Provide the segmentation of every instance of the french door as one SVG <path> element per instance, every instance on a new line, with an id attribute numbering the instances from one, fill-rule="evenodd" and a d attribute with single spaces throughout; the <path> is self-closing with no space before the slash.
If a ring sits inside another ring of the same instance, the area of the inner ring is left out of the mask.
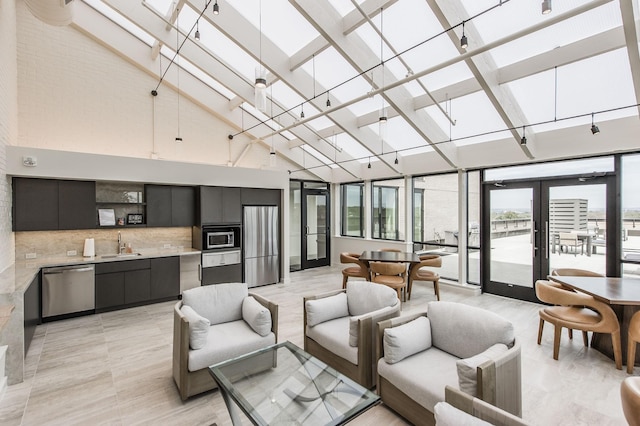
<path id="1" fill-rule="evenodd" d="M 586 269 L 607 275 L 616 275 L 611 265 L 615 265 L 615 232 L 618 227 L 615 220 L 615 197 L 612 203 L 613 176 L 587 177 L 485 184 L 483 191 L 484 208 L 483 245 L 483 275 L 484 291 L 523 300 L 536 301 L 534 285 L 537 280 L 546 278 L 553 269 L 562 268 Z M 606 229 L 614 231 L 607 234 Z"/>
<path id="2" fill-rule="evenodd" d="M 290 181 L 290 270 L 294 271 L 322 266 L 330 265 L 330 201 L 328 184 L 320 182 L 298 181 Z"/>

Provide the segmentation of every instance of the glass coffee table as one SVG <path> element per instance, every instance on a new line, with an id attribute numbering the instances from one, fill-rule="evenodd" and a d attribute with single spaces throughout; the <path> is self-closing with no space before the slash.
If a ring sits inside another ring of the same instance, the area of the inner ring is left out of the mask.
<path id="1" fill-rule="evenodd" d="M 319 360 L 287 341 L 209 367 L 209 372 L 217 383 L 234 425 L 243 424 L 237 407 L 241 409 L 255 425 L 338 425 L 343 424 L 379 402 L 378 396 Z"/>

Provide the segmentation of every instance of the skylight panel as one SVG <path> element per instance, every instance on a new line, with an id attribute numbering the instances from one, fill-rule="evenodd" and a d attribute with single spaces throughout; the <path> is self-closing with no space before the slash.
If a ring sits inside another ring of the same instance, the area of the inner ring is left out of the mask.
<path id="1" fill-rule="evenodd" d="M 340 15 L 344 17 L 345 16 L 350 12 L 356 9 L 355 8 L 355 7 L 350 0 L 328 0 L 328 4 L 329 3 L 337 10 Z"/>
<path id="2" fill-rule="evenodd" d="M 500 67 L 561 47 L 622 25 L 618 2 L 614 1 L 576 16 L 554 25 L 515 40 L 490 51 L 496 63 Z M 473 21 L 481 35 L 484 44 L 497 40 L 543 21 L 550 15 L 541 15 L 539 2 L 519 2 L 511 1 L 505 5 L 475 19 Z M 563 13 L 582 5 L 583 1 L 573 0 L 569 1 L 555 2 L 553 11 L 554 15 Z"/>
<path id="3" fill-rule="evenodd" d="M 155 41 L 153 37 L 140 27 L 128 19 L 100 0 L 85 0 L 85 2 L 106 17 L 151 47 Z"/>
<path id="4" fill-rule="evenodd" d="M 427 145 L 427 141 L 420 136 L 415 130 L 404 118 L 397 116 L 388 120 L 387 125 L 385 142 L 396 151 L 402 151 L 414 147 L 421 152 L 425 152 L 427 151 L 421 148 Z M 379 123 L 374 123 L 368 126 L 367 126 L 379 136 Z"/>
<path id="5" fill-rule="evenodd" d="M 357 141 L 348 134 L 346 133 L 340 133 L 335 136 L 339 148 L 343 150 L 353 158 L 362 163 L 367 162 L 367 157 L 372 155 L 370 151 Z"/>
<path id="6" fill-rule="evenodd" d="M 326 165 L 334 167 L 335 166 L 334 162 L 311 146 L 307 144 L 305 144 L 300 147 L 304 150 L 304 151 L 310 154 L 317 159 Z"/>
<path id="7" fill-rule="evenodd" d="M 234 8 L 253 24 L 257 29 L 260 28 L 260 14 L 261 14 L 261 24 L 262 34 L 274 43 L 288 55 L 291 56 L 309 43 L 318 36 L 318 33 L 313 27 L 291 4 L 288 0 L 271 0 L 262 2 L 262 11 L 260 12 L 259 0 L 243 0 L 231 2 L 224 6 Z"/>
<path id="8" fill-rule="evenodd" d="M 442 107 L 449 111 L 450 115 L 456 122 L 455 126 L 451 125 L 444 115 L 434 105 L 425 109 L 446 134 L 459 146 L 494 140 L 512 134 L 501 131 L 507 127 L 484 92 L 479 91 L 453 100 Z"/>
<path id="9" fill-rule="evenodd" d="M 461 61 L 420 78 L 420 81 L 424 83 L 427 89 L 432 92 L 438 89 L 449 86 L 454 84 L 474 77 L 472 72 L 464 61 Z"/>
<path id="10" fill-rule="evenodd" d="M 508 86 L 512 91 L 530 124 L 579 115 L 636 104 L 626 49 L 623 48 L 561 67 L 557 68 L 557 105 L 555 101 L 555 71 L 551 70 L 508 83 Z M 536 126 L 535 132 L 574 126 L 580 123 L 590 122 L 590 116 L 577 121 L 565 120 L 542 126 Z M 608 119 L 637 115 L 637 108 L 630 108 L 606 114 Z"/>
<path id="11" fill-rule="evenodd" d="M 171 7 L 174 2 L 174 0 L 143 0 L 143 2 L 152 7 L 156 10 L 162 14 L 166 16 L 169 12 Z"/>

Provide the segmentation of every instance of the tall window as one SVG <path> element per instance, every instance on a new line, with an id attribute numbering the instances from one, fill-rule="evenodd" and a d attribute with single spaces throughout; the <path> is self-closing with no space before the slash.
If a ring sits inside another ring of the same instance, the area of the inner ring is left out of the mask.
<path id="1" fill-rule="evenodd" d="M 404 192 L 404 179 L 389 180 L 372 182 L 372 238 L 378 239 L 399 240 L 404 240 L 404 235 L 401 229 L 403 229 L 404 222 L 404 197 L 400 197 Z"/>
<path id="2" fill-rule="evenodd" d="M 413 192 L 413 241 L 418 242 L 424 241 L 424 189 L 414 187 Z"/>
<path id="3" fill-rule="evenodd" d="M 364 206 L 363 201 L 364 185 L 361 183 L 356 183 L 352 184 L 341 184 L 341 236 L 364 237 Z"/>
<path id="4" fill-rule="evenodd" d="M 634 155 L 627 155 L 622 157 L 622 188 L 621 192 L 622 210 L 621 215 L 622 221 L 621 232 L 620 236 L 622 240 L 622 272 L 623 276 L 640 277 L 640 155 L 636 154 Z"/>

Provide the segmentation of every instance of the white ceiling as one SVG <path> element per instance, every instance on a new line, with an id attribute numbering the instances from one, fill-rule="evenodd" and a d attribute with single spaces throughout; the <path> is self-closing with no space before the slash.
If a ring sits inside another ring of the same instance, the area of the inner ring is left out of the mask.
<path id="1" fill-rule="evenodd" d="M 512 164 L 639 149 L 638 97 L 640 93 L 639 12 L 638 0 L 555 0 L 552 13 L 542 16 L 540 0 L 218 0 L 220 14 L 212 15 L 214 0 L 77 0 L 73 25 L 160 78 L 179 48 L 178 66 L 210 87 L 219 99 L 208 101 L 200 91 L 184 93 L 204 105 L 226 103 L 228 107 L 211 111 L 250 136 L 274 147 L 279 155 L 319 178 L 335 182 Z M 260 63 L 268 70 L 267 109 L 263 114 L 253 107 L 255 70 Z M 385 138 L 380 135 L 379 116 L 383 108 L 388 119 Z M 459 46 L 463 23 L 469 45 L 465 50 Z M 592 118 L 602 131 L 596 136 L 590 134 Z M 121 27 L 119 35 L 105 29 L 104 23 Z M 195 40 L 196 20 L 201 39 Z M 524 130 L 527 145 L 520 143 Z M 132 50 L 132 43 L 144 47 Z"/>

